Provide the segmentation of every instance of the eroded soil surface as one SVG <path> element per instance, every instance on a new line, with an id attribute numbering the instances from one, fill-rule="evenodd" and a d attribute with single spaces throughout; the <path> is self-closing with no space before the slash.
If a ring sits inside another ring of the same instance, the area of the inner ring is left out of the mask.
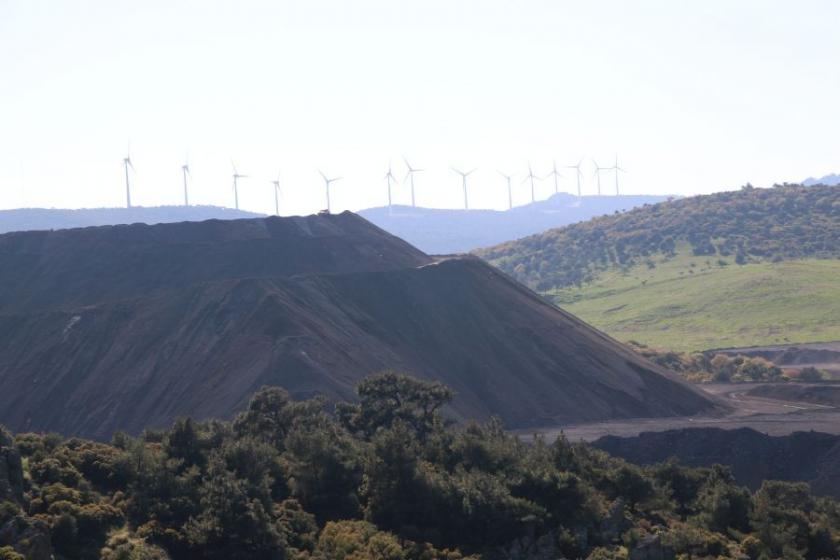
<path id="1" fill-rule="evenodd" d="M 787 435 L 799 431 L 814 431 L 840 435 L 840 406 L 817 401 L 813 396 L 829 391 L 837 391 L 838 387 L 834 385 L 812 384 L 709 384 L 700 386 L 704 391 L 721 398 L 732 407 L 731 412 L 720 415 L 702 415 L 666 418 L 642 418 L 630 420 L 571 424 L 544 428 L 536 431 L 551 440 L 562 432 L 572 441 L 592 441 L 607 435 L 624 436 L 634 436 L 644 432 L 671 430 L 696 427 L 712 427 L 730 429 L 748 427 L 771 436 Z M 523 435 L 530 435 L 533 431 L 528 432 L 522 431 Z M 772 393 L 772 398 L 765 396 Z"/>

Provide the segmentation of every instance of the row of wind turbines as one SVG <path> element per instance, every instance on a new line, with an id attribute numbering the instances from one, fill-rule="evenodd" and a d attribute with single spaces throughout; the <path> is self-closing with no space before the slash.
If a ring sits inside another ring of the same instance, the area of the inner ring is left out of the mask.
<path id="1" fill-rule="evenodd" d="M 555 195 L 560 192 L 559 179 L 565 176 L 558 171 L 557 163 L 553 160 L 551 172 L 544 176 L 536 175 L 529 161 L 527 165 L 527 172 L 521 184 L 530 183 L 531 203 L 536 202 L 536 181 L 553 178 Z M 596 178 L 597 196 L 602 195 L 601 172 L 613 172 L 615 181 L 615 195 L 619 196 L 619 174 L 627 171 L 620 167 L 617 154 L 614 165 L 610 167 L 602 167 L 592 158 L 591 162 L 593 171 L 592 177 Z M 416 207 L 415 175 L 425 170 L 413 167 L 406 158 L 403 158 L 407 172 L 402 183 L 409 182 L 412 207 Z M 123 160 L 125 176 L 126 208 L 132 208 L 130 172 L 136 173 L 129 152 Z M 452 171 L 461 177 L 465 210 L 469 210 L 469 201 L 468 178 L 477 171 L 477 167 L 467 172 L 451 166 Z M 235 209 L 239 210 L 239 180 L 250 177 L 240 173 L 232 159 L 232 183 Z M 389 209 L 393 204 L 392 188 L 400 183 L 394 174 L 392 165 L 390 162 L 384 178 L 387 185 L 387 195 Z M 184 205 L 190 206 L 189 192 L 190 172 L 189 162 L 185 161 L 181 168 L 182 173 Z M 329 177 L 319 169 L 318 173 L 324 181 L 326 200 L 326 211 L 331 212 L 330 188 L 333 183 L 342 179 L 342 177 Z M 582 196 L 581 180 L 584 176 L 582 168 L 586 158 L 581 158 L 576 165 L 563 166 L 562 169 L 574 169 L 578 197 Z M 270 182 L 273 188 L 276 215 L 280 213 L 281 176 L 279 172 L 276 178 Z M 497 171 L 506 182 L 509 209 L 513 209 L 513 174 Z"/>

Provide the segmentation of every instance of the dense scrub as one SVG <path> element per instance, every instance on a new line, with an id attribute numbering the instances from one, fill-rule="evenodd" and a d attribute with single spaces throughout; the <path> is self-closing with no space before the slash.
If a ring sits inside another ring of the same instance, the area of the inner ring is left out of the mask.
<path id="1" fill-rule="evenodd" d="M 4 471 L 0 471 L 0 559 L 47 558 L 51 548 L 58 558 L 90 559 L 345 559 L 574 558 L 608 559 L 613 558 L 824 558 L 840 556 L 840 503 L 810 495 L 805 484 L 766 482 L 755 494 L 736 485 L 726 468 L 684 468 L 671 462 L 640 468 L 584 445 L 566 441 L 525 443 L 505 432 L 499 422 L 447 427 L 438 412 L 453 395 L 447 388 L 390 373 L 365 380 L 358 386 L 359 404 L 343 404 L 330 411 L 320 399 L 294 403 L 281 388 L 262 389 L 234 422 L 180 420 L 167 430 L 148 431 L 136 439 L 119 433 L 110 444 L 38 434 L 0 435 Z"/>
<path id="2" fill-rule="evenodd" d="M 608 268 L 626 268 L 644 261 L 655 267 L 652 255 L 673 255 L 679 246 L 686 244 L 695 255 L 732 257 L 740 264 L 756 259 L 777 260 L 811 257 L 836 258 L 840 255 L 840 188 L 827 186 L 780 185 L 769 189 L 758 189 L 748 186 L 736 191 L 680 199 L 642 207 L 625 213 L 606 216 L 481 250 L 478 254 L 539 291 L 587 283 Z"/>
<path id="3" fill-rule="evenodd" d="M 753 357 L 741 355 L 732 356 L 720 353 L 708 352 L 680 352 L 656 349 L 635 341 L 629 341 L 628 345 L 644 357 L 663 367 L 682 375 L 689 381 L 697 383 L 716 382 L 777 382 L 796 381 L 813 382 L 824 381 L 830 377 L 827 373 L 813 367 L 782 369 L 770 361 L 761 357 Z"/>

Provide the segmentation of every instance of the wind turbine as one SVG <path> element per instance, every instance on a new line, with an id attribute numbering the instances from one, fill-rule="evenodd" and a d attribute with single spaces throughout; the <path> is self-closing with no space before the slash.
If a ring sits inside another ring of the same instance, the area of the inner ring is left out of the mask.
<path id="1" fill-rule="evenodd" d="M 530 162 L 528 162 L 528 173 L 522 183 L 524 183 L 530 180 L 531 192 L 532 203 L 536 202 L 535 201 L 535 189 L 534 180 L 540 178 L 533 173 L 532 168 Z"/>
<path id="2" fill-rule="evenodd" d="M 571 166 L 566 166 L 567 169 L 576 169 L 577 190 L 577 194 L 580 199 L 581 195 L 581 182 L 582 174 L 581 167 L 583 160 L 581 157 L 577 165 Z"/>
<path id="3" fill-rule="evenodd" d="M 278 171 L 277 179 L 272 181 L 274 189 L 275 210 L 275 214 L 279 217 L 279 203 L 280 183 L 280 179 L 281 173 Z"/>
<path id="4" fill-rule="evenodd" d="M 136 173 L 131 160 L 130 155 L 130 146 L 129 146 L 126 157 L 123 158 L 123 162 L 125 173 L 126 195 L 126 200 L 127 208 L 132 208 L 131 199 L 130 187 L 129 174 L 129 168 Z"/>
<path id="5" fill-rule="evenodd" d="M 231 162 L 233 169 L 233 176 L 232 174 L 233 182 L 233 186 L 235 198 L 235 206 L 236 210 L 239 210 L 238 187 L 238 180 L 242 178 L 246 178 L 249 176 L 245 175 L 239 174 L 236 167 L 232 159 Z"/>
<path id="6" fill-rule="evenodd" d="M 417 169 L 413 168 L 405 157 L 402 157 L 405 163 L 408 171 L 405 178 L 410 180 L 411 192 L 411 197 L 412 207 L 416 207 L 415 199 L 415 195 L 414 174 L 424 171 L 421 169 Z"/>
<path id="7" fill-rule="evenodd" d="M 341 179 L 341 177 L 332 178 L 332 179 L 328 178 L 321 170 L 318 170 L 319 174 L 324 178 L 326 190 L 327 212 L 330 213 L 331 209 L 330 194 L 330 184 Z"/>
<path id="8" fill-rule="evenodd" d="M 512 188 L 511 184 L 512 176 L 501 171 L 497 171 L 501 176 L 506 179 L 507 185 L 509 205 L 509 209 L 512 209 Z"/>
<path id="9" fill-rule="evenodd" d="M 600 197 L 601 193 L 601 187 L 600 172 L 609 170 L 611 168 L 604 167 L 600 167 L 597 162 L 593 159 L 592 161 L 595 166 L 595 170 L 594 175 L 597 179 L 597 193 Z"/>
<path id="10" fill-rule="evenodd" d="M 392 189 L 391 182 L 397 183 L 396 179 L 392 172 L 391 162 L 389 160 L 389 166 L 387 172 L 384 177 L 387 183 L 388 197 L 388 206 L 390 211 L 392 204 Z"/>
<path id="11" fill-rule="evenodd" d="M 451 169 L 462 177 L 462 182 L 464 197 L 465 210 L 469 210 L 468 203 L 467 178 L 471 174 L 477 170 L 473 169 L 467 173 L 453 167 Z"/>
<path id="12" fill-rule="evenodd" d="M 615 175 L 616 196 L 619 196 L 619 172 L 627 172 L 619 166 L 618 161 L 618 157 L 616 153 L 614 166 L 610 170 L 614 171 Z"/>
<path id="13" fill-rule="evenodd" d="M 558 178 L 564 176 L 557 171 L 556 161 L 553 161 L 553 166 L 552 171 L 545 177 L 547 178 L 553 176 L 554 180 L 555 194 L 559 193 Z"/>
<path id="14" fill-rule="evenodd" d="M 190 173 L 188 161 L 189 160 L 185 159 L 185 163 L 181 166 L 182 170 L 183 177 L 184 199 L 184 205 L 189 207 L 188 186 L 188 177 Z"/>

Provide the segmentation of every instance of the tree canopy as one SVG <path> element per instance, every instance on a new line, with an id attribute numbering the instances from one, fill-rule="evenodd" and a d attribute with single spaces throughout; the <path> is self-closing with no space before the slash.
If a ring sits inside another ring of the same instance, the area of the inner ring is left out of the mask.
<path id="1" fill-rule="evenodd" d="M 624 268 L 643 262 L 653 255 L 670 256 L 684 246 L 696 255 L 733 256 L 739 265 L 754 260 L 780 260 L 810 257 L 823 258 L 840 258 L 840 187 L 820 185 L 808 187 L 784 184 L 767 189 L 757 189 L 748 185 L 740 190 L 672 200 L 598 218 L 513 241 L 476 252 L 481 256 L 538 291 L 583 284 L 592 280 L 602 271 L 612 268 Z"/>
<path id="2" fill-rule="evenodd" d="M 358 386 L 359 402 L 340 404 L 335 411 L 322 399 L 296 402 L 278 388 L 263 388 L 233 422 L 180 420 L 166 430 L 148 430 L 136 438 L 118 433 L 110 444 L 45 434 L 0 434 L 0 559 L 47 558 L 122 560 L 207 559 L 428 560 L 543 558 L 635 558 L 639 557 L 732 558 L 827 558 L 840 556 L 840 503 L 811 495 L 804 484 L 767 482 L 755 494 L 736 485 L 726 468 L 687 468 L 672 462 L 642 468 L 565 439 L 526 442 L 506 432 L 498 420 L 447 427 L 439 413 L 453 393 L 441 385 L 389 372 L 366 380 Z"/>

